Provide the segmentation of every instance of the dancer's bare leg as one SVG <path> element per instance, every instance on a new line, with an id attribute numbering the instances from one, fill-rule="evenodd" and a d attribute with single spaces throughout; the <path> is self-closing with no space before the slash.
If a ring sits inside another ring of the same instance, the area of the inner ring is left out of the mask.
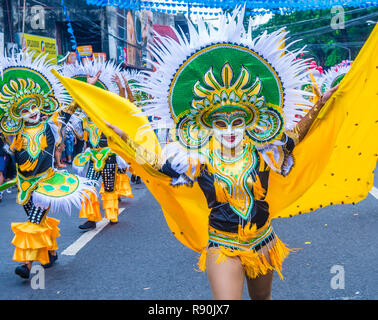
<path id="1" fill-rule="evenodd" d="M 271 291 L 272 293 L 272 287 L 273 275 L 274 271 L 271 271 L 266 274 L 253 279 L 246 277 L 247 281 L 247 285 L 250 298 L 254 300 L 272 300 Z M 271 243 L 271 245 L 264 247 L 258 252 L 264 255 L 268 263 L 270 263 L 269 251 L 269 247 L 275 243 Z"/>
<path id="2" fill-rule="evenodd" d="M 239 258 L 237 257 L 227 257 L 226 260 L 219 263 L 215 263 L 218 257 L 219 249 L 212 247 L 208 250 L 206 265 L 207 274 L 214 300 L 241 300 L 243 291 L 245 273 Z"/>
<path id="3" fill-rule="evenodd" d="M 254 279 L 251 279 L 247 278 L 247 283 L 249 295 L 251 299 L 256 300 L 272 300 L 271 292 L 272 290 L 273 271 L 271 271 L 264 275 L 260 276 Z"/>

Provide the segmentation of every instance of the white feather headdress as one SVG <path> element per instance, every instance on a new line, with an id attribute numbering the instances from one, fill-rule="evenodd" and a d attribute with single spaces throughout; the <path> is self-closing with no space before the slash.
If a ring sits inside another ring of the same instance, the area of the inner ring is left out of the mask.
<path id="1" fill-rule="evenodd" d="M 288 32 L 283 28 L 269 34 L 265 32 L 260 36 L 253 38 L 251 19 L 246 30 L 243 23 L 244 17 L 244 9 L 236 8 L 231 15 L 225 13 L 220 16 L 219 29 L 207 24 L 200 18 L 196 26 L 188 20 L 189 32 L 189 39 L 181 32 L 174 30 L 178 39 L 178 43 L 173 39 L 155 35 L 159 39 L 151 49 L 154 60 L 155 72 L 148 72 L 149 78 L 143 85 L 143 90 L 153 97 L 152 101 L 144 108 L 146 116 L 157 116 L 161 119 L 152 122 L 152 128 L 176 128 L 177 120 L 172 113 L 170 97 L 172 89 L 172 83 L 177 73 L 187 60 L 205 48 L 217 44 L 235 44 L 254 52 L 265 60 L 278 76 L 282 84 L 283 94 L 282 109 L 285 117 L 286 129 L 291 129 L 295 124 L 295 118 L 298 113 L 298 108 L 309 104 L 304 96 L 312 94 L 298 88 L 308 83 L 307 72 L 308 60 L 302 59 L 296 59 L 304 50 L 304 48 L 291 51 L 287 50 L 294 42 L 286 44 Z"/>

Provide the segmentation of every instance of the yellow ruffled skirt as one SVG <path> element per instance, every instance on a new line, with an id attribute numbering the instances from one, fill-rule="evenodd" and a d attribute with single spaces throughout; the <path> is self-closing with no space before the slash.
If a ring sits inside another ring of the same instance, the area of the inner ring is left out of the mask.
<path id="1" fill-rule="evenodd" d="M 45 264 L 49 263 L 49 257 L 48 252 L 53 251 L 58 249 L 56 238 L 60 236 L 58 225 L 60 221 L 56 219 L 48 217 L 44 217 L 40 224 L 31 223 L 29 221 L 21 223 L 12 223 L 11 228 L 15 235 L 11 243 L 16 246 L 13 257 L 14 261 L 22 262 L 35 261 L 39 261 L 41 264 Z"/>
<path id="2" fill-rule="evenodd" d="M 133 196 L 131 188 L 129 181 L 129 178 L 127 174 L 121 174 L 117 173 L 116 177 L 115 186 L 115 190 L 112 192 L 105 192 L 103 182 L 99 193 L 101 196 L 102 204 L 105 215 L 105 218 L 113 222 L 117 222 L 119 213 L 119 198 L 125 196 L 123 197 L 128 197 L 132 198 Z"/>
<path id="3" fill-rule="evenodd" d="M 286 247 L 284 243 L 276 236 L 269 221 L 266 225 L 259 229 L 252 227 L 251 229 L 249 224 L 243 228 L 239 228 L 239 233 L 231 233 L 222 231 L 209 227 L 209 246 L 201 252 L 198 265 L 200 271 L 206 271 L 206 262 L 209 247 L 213 243 L 215 250 L 211 252 L 218 255 L 216 263 L 221 263 L 226 261 L 228 257 L 239 257 L 242 265 L 248 278 L 253 279 L 259 276 L 264 275 L 271 271 L 276 271 L 281 279 L 283 279 L 282 270 L 282 263 L 292 250 Z"/>
<path id="4" fill-rule="evenodd" d="M 118 173 L 116 179 L 116 192 L 118 193 L 118 197 L 126 197 L 133 198 L 132 190 L 130 184 L 130 179 L 126 173 L 121 173 L 123 174 Z"/>
<path id="5" fill-rule="evenodd" d="M 104 186 L 102 182 L 101 188 L 99 194 L 101 195 L 102 205 L 105 214 L 105 218 L 113 222 L 117 222 L 118 220 L 119 208 L 119 199 L 117 190 L 111 192 L 107 192 L 104 190 Z"/>
<path id="6" fill-rule="evenodd" d="M 99 206 L 99 202 L 96 194 L 90 192 L 84 191 L 88 194 L 84 201 L 81 202 L 82 205 L 79 214 L 79 218 L 86 218 L 90 221 L 92 221 L 97 222 L 102 220 L 102 218 Z"/>
<path id="7" fill-rule="evenodd" d="M 132 198 L 133 196 L 131 188 L 127 174 L 117 174 L 115 185 L 115 190 L 112 192 L 105 192 L 103 184 L 102 185 L 99 193 L 100 193 L 102 202 L 102 206 L 105 214 L 105 218 L 113 222 L 117 222 L 119 213 L 119 197 L 124 196 Z M 97 222 L 102 220 L 99 203 L 97 196 L 91 192 L 87 192 L 87 198 L 82 202 L 82 206 L 79 214 L 79 218 L 85 218 L 91 221 Z"/>
<path id="8" fill-rule="evenodd" d="M 105 192 L 102 187 L 100 191 L 102 202 L 102 203 L 105 215 L 105 218 L 113 222 L 117 222 L 118 220 L 119 208 L 119 199 L 117 191 L 109 192 Z"/>

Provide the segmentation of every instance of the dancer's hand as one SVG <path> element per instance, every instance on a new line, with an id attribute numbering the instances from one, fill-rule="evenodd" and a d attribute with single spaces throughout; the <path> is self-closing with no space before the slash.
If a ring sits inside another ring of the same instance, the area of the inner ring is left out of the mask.
<path id="1" fill-rule="evenodd" d="M 324 104 L 330 99 L 334 92 L 338 89 L 339 85 L 338 85 L 325 92 L 326 93 L 322 96 L 321 101 L 321 103 Z"/>
<path id="2" fill-rule="evenodd" d="M 123 131 L 119 128 L 111 124 L 106 121 L 105 120 L 105 124 L 111 129 L 119 136 L 125 141 L 127 139 L 126 136 L 125 132 Z"/>
<path id="3" fill-rule="evenodd" d="M 315 119 L 318 117 L 319 113 L 323 107 L 326 102 L 330 99 L 334 92 L 338 89 L 338 85 L 331 89 L 326 92 L 323 96 L 319 96 L 319 93 L 316 93 L 319 99 L 313 107 L 307 113 L 300 121 L 295 127 L 293 130 L 294 133 L 297 137 L 299 142 L 303 140 Z"/>
<path id="4" fill-rule="evenodd" d="M 124 75 L 125 74 L 121 74 L 122 77 L 126 86 L 128 86 L 128 81 Z"/>
<path id="5" fill-rule="evenodd" d="M 120 78 L 119 75 L 115 74 L 114 76 L 113 74 L 112 81 L 115 82 L 119 90 L 119 95 L 124 98 L 125 98 L 125 88 L 123 86 Z"/>
<path id="6" fill-rule="evenodd" d="M 127 93 L 127 97 L 129 100 L 129 101 L 133 103 L 135 100 L 131 89 L 130 89 L 128 81 L 124 75 L 125 74 L 121 74 L 122 77 L 124 81 Z"/>
<path id="7" fill-rule="evenodd" d="M 96 75 L 94 77 L 90 77 L 88 73 L 87 75 L 87 83 L 93 85 L 95 85 L 97 82 L 102 72 L 101 70 L 99 71 L 98 71 Z"/>
<path id="8" fill-rule="evenodd" d="M 122 83 L 120 78 L 117 74 L 113 75 L 112 80 L 112 81 L 116 83 L 119 89 L 123 88 Z"/>

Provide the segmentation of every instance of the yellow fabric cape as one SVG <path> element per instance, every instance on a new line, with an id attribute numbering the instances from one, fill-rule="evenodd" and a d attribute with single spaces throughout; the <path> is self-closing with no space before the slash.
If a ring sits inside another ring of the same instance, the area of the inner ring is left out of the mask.
<path id="1" fill-rule="evenodd" d="M 294 150 L 295 166 L 286 178 L 271 171 L 267 198 L 270 208 L 270 218 L 287 217 L 307 212 L 332 204 L 352 203 L 360 201 L 366 197 L 373 185 L 373 175 L 378 155 L 378 90 L 376 86 L 378 82 L 378 27 L 376 27 L 360 52 L 348 74 L 344 77 L 337 91 L 324 107 L 305 138 Z M 160 149 L 156 136 L 152 130 L 146 131 L 140 130 L 141 125 L 148 129 L 149 125 L 146 117 L 136 115 L 140 110 L 127 100 L 112 93 L 73 79 L 65 78 L 54 72 L 71 95 L 109 139 L 109 146 L 117 153 L 130 163 L 136 175 L 141 177 L 149 190 L 161 206 L 166 220 L 169 227 L 179 241 L 191 249 L 199 252 L 207 245 L 208 235 L 207 231 L 209 211 L 206 200 L 197 183 L 192 188 L 184 186 L 176 187 L 170 185 L 170 178 L 157 171 L 155 167 L 143 161 L 149 154 L 159 157 Z M 106 121 L 122 129 L 136 144 L 127 143 L 106 126 Z"/>

